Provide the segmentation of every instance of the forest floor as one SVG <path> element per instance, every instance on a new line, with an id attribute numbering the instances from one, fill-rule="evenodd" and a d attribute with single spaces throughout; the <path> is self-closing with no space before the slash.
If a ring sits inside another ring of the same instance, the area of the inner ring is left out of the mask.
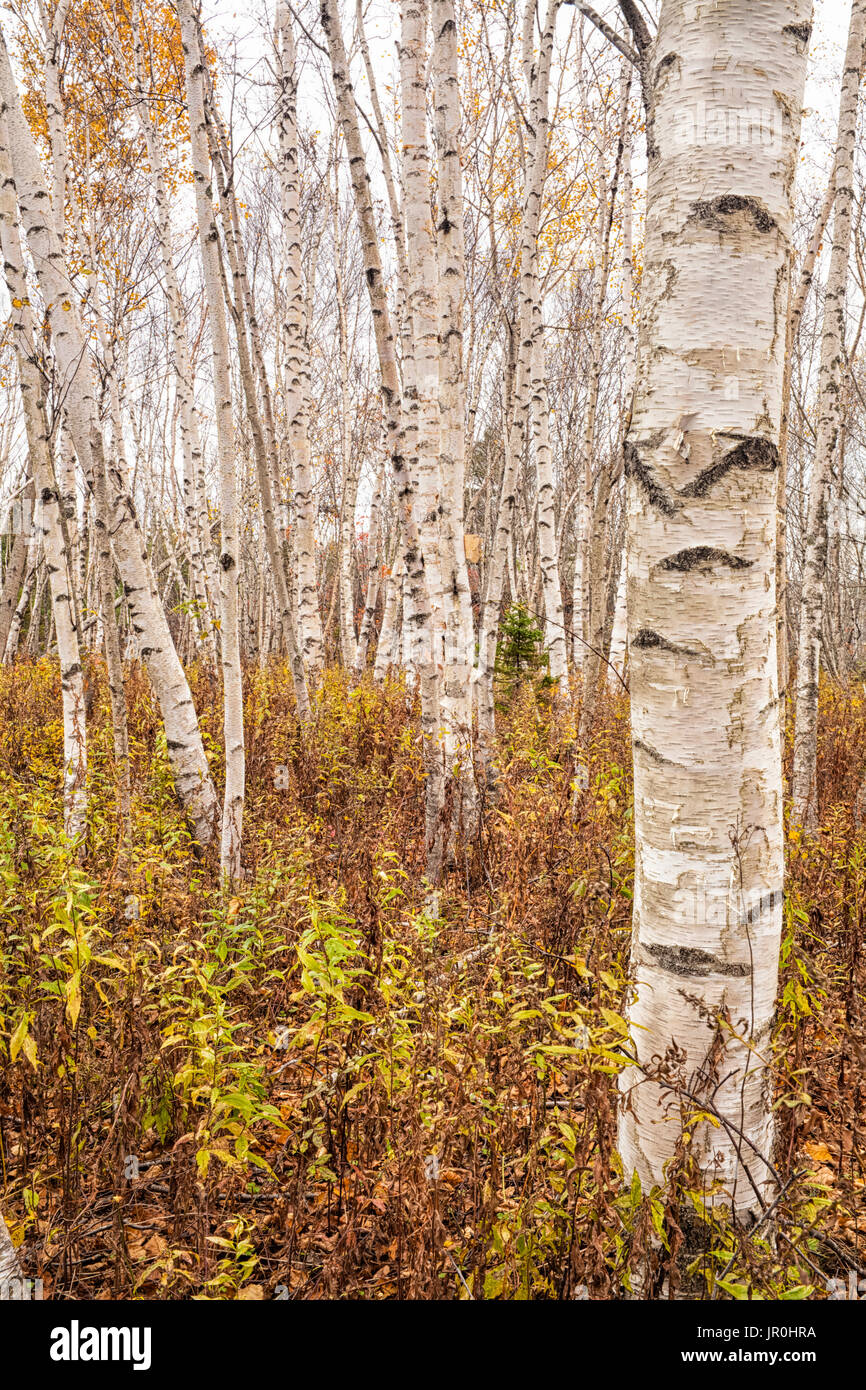
<path id="1" fill-rule="evenodd" d="M 59 674 L 47 660 L 0 670 L 0 1126 L 3 1209 L 26 1272 L 53 1298 L 622 1298 L 641 1268 L 645 1296 L 826 1298 L 828 1280 L 866 1272 L 866 995 L 866 830 L 855 828 L 851 806 L 866 764 L 866 715 L 861 688 L 822 688 L 820 758 L 821 834 L 789 848 L 780 998 L 773 1047 L 782 1195 L 767 1221 L 748 1233 L 708 1208 L 690 1175 L 687 1150 L 663 1193 L 623 1184 L 615 1148 L 616 1079 L 623 1065 L 633 846 L 627 699 L 609 696 L 585 760 L 589 782 L 573 807 L 574 711 L 557 713 L 528 685 L 501 715 L 497 797 L 482 808 L 481 828 L 432 896 L 423 879 L 423 773 L 418 721 L 399 682 L 350 690 L 338 670 L 327 675 L 311 727 L 301 738 L 285 669 L 247 672 L 246 880 L 233 897 L 221 893 L 215 855 L 195 853 L 173 794 L 164 740 L 144 675 L 128 682 L 134 801 L 131 853 L 119 854 L 107 690 L 99 672 L 91 723 L 91 832 L 85 855 L 75 855 L 61 837 Z M 215 777 L 221 778 L 219 695 L 203 673 L 191 674 Z"/>

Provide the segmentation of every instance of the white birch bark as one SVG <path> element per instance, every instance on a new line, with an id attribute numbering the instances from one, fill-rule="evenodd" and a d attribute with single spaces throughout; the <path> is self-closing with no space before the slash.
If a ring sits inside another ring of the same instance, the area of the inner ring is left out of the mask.
<path id="1" fill-rule="evenodd" d="M 230 372 L 230 348 L 223 303 L 219 234 L 212 193 L 197 13 L 192 0 L 179 0 L 177 7 L 183 48 L 196 212 L 209 321 L 220 484 L 220 546 L 221 648 L 224 706 L 225 785 L 221 837 L 221 869 L 228 882 L 240 879 L 245 785 L 245 760 L 242 675 L 240 654 L 238 585 L 240 560 L 239 519 L 235 457 L 236 450 Z"/>
<path id="2" fill-rule="evenodd" d="M 402 629 L 400 610 L 404 569 L 402 549 L 398 546 L 396 555 L 387 578 L 385 603 L 374 668 L 374 678 L 378 681 L 383 680 L 389 670 L 399 665 L 399 642 Z"/>
<path id="3" fill-rule="evenodd" d="M 131 800 L 131 782 L 127 714 L 123 681 L 123 671 L 115 599 L 115 584 L 110 539 L 110 507 L 104 469 L 96 466 L 93 475 L 94 518 L 93 536 L 96 552 L 97 584 L 110 698 L 118 812 L 124 838 L 128 834 Z M 109 415 L 111 426 L 111 448 L 118 476 L 125 479 L 128 473 L 123 435 L 122 412 L 116 365 L 116 343 L 105 322 L 99 276 L 95 275 L 88 308 L 102 352 L 102 372 L 109 399 Z M 88 217 L 91 235 L 86 237 L 75 191 L 65 172 L 56 182 L 67 189 L 79 246 L 95 270 L 96 258 L 92 225 L 92 210 L 88 198 Z M 89 181 L 89 161 L 86 175 Z M 58 157 L 52 152 L 53 162 Z"/>
<path id="4" fill-rule="evenodd" d="M 38 348 L 17 224 L 17 210 L 10 170 L 5 152 L 8 143 L 5 132 L 0 132 L 0 237 L 5 277 L 12 305 L 11 324 L 14 338 L 29 455 L 40 506 L 36 510 L 48 573 L 60 668 L 64 755 L 63 793 L 64 829 L 69 839 L 76 839 L 86 832 L 87 798 L 87 744 L 83 673 L 80 657 L 79 641 L 62 520 L 61 502 L 51 457 L 45 412 L 44 379 L 37 361 Z"/>
<path id="5" fill-rule="evenodd" d="M 597 172 L 598 179 L 594 286 L 591 313 L 592 333 L 580 463 L 581 493 L 578 505 L 578 529 L 573 591 L 574 666 L 584 677 L 584 709 L 591 702 L 586 699 L 586 687 L 591 683 L 594 670 L 588 643 L 593 645 L 592 597 L 596 576 L 593 563 L 598 547 L 592 545 L 597 514 L 593 461 L 602 357 L 604 303 L 607 285 L 608 255 L 608 212 L 604 163 L 600 157 Z"/>
<path id="6" fill-rule="evenodd" d="M 381 557 L 384 553 L 385 526 L 384 501 L 385 466 L 384 459 L 377 473 L 370 509 L 367 550 L 367 586 L 364 608 L 355 656 L 355 674 L 359 678 L 366 666 L 380 590 Z"/>
<path id="7" fill-rule="evenodd" d="M 250 349 L 255 342 L 256 322 L 246 270 L 246 262 L 228 152 L 220 138 L 218 116 L 210 101 L 205 102 L 205 115 L 234 290 L 230 291 L 220 258 L 218 266 L 224 296 L 235 327 L 239 370 L 249 421 L 269 566 L 276 593 L 282 631 L 291 670 L 299 717 L 302 722 L 309 716 L 309 703 L 303 663 L 296 641 L 287 560 L 277 534 L 274 498 L 275 457 L 276 449 L 268 386 L 260 351 L 257 360 L 265 412 L 260 411 Z"/>
<path id="8" fill-rule="evenodd" d="M 632 74 L 631 63 L 623 58 L 621 65 L 622 112 L 621 223 L 622 247 L 621 269 L 622 283 L 621 292 L 625 366 L 623 374 L 623 400 L 630 413 L 635 378 L 637 343 L 633 319 L 634 278 L 633 273 L 633 210 L 632 135 L 629 108 Z M 626 528 L 618 561 L 619 566 L 609 658 L 608 684 L 613 688 L 619 687 L 626 674 L 627 616 L 626 612 L 627 588 Z"/>
<path id="9" fill-rule="evenodd" d="M 548 95 L 555 26 L 561 0 L 548 0 L 537 63 L 531 63 L 531 36 L 535 4 L 528 0 L 526 16 L 530 52 L 526 60 L 530 126 L 535 135 L 528 143 L 521 226 L 519 310 L 514 368 L 507 373 L 503 412 L 503 475 L 480 624 L 477 661 L 473 677 L 476 689 L 479 753 L 489 769 L 494 723 L 493 680 L 500 609 L 506 568 L 512 561 L 512 537 L 518 467 L 522 455 L 529 418 L 529 391 L 532 366 L 533 334 L 540 331 L 541 323 L 537 266 L 539 226 L 548 148 Z M 512 597 L 517 597 L 516 574 L 511 577 Z"/>
<path id="10" fill-rule="evenodd" d="M 841 91 L 833 180 L 834 194 L 832 242 L 825 296 L 818 388 L 818 418 L 809 494 L 797 660 L 792 785 L 792 821 L 811 831 L 817 825 L 818 809 L 816 784 L 818 695 L 828 553 L 828 513 L 831 503 L 832 470 L 842 421 L 842 374 L 845 361 L 846 297 L 854 199 L 854 148 L 857 128 L 858 98 L 864 59 L 864 0 L 853 0 Z"/>
<path id="11" fill-rule="evenodd" d="M 12 663 L 17 653 L 22 625 L 30 603 L 37 572 L 40 554 L 40 539 L 34 530 L 29 537 L 26 550 L 23 579 L 20 592 L 10 622 L 4 650 L 3 662 L 7 665 Z"/>
<path id="12" fill-rule="evenodd" d="M 74 448 L 89 488 L 93 489 L 97 471 L 105 467 L 88 345 L 76 300 L 70 293 L 70 282 L 61 243 L 47 213 L 50 202 L 32 136 L 23 115 L 5 44 L 0 34 L 0 109 L 7 119 L 10 158 L 22 224 L 33 259 L 51 331 L 52 348 L 64 394 L 64 410 Z M 160 705 L 177 792 L 199 840 L 205 844 L 213 837 L 217 802 L 188 684 L 175 650 L 166 618 L 154 596 L 152 578 L 134 505 L 115 463 L 106 475 L 115 495 L 112 510 L 112 539 L 133 625 Z"/>
<path id="13" fill-rule="evenodd" d="M 21 587 L 26 574 L 30 547 L 31 533 L 28 525 L 22 524 L 17 528 L 8 561 L 0 597 L 0 660 L 5 653 L 11 625 L 18 603 Z M 31 476 L 21 495 L 21 509 L 23 519 L 32 513 L 34 502 L 34 484 Z"/>
<path id="14" fill-rule="evenodd" d="M 401 141 L 404 214 L 408 256 L 407 306 L 413 337 L 413 371 L 411 385 L 404 390 L 404 435 L 408 467 L 416 489 L 415 505 L 431 612 L 432 653 L 418 651 L 415 659 L 419 667 L 432 658 L 442 694 L 445 622 L 440 535 L 440 513 L 443 492 L 440 465 L 439 362 L 439 291 L 430 195 L 431 173 L 427 135 L 426 69 L 426 39 L 430 0 L 403 0 L 399 52 L 402 118 Z M 420 626 L 415 631 L 419 637 L 424 631 Z"/>
<path id="15" fill-rule="evenodd" d="M 627 622 L 627 562 L 625 554 L 625 545 L 623 544 L 616 590 L 613 626 L 612 630 L 609 660 L 611 669 L 608 683 L 613 690 L 618 686 L 617 675 L 624 681 L 626 677 Z"/>
<path id="16" fill-rule="evenodd" d="M 365 276 L 371 308 L 380 372 L 386 440 L 391 462 L 403 539 L 403 556 L 413 624 L 423 635 L 418 647 L 430 653 L 420 669 L 421 720 L 426 762 L 425 811 L 425 837 L 429 866 L 435 878 L 442 850 L 440 820 L 444 791 L 441 759 L 435 746 L 439 727 L 439 693 L 436 667 L 432 657 L 432 622 L 427 577 L 413 506 L 413 480 L 403 448 L 401 411 L 402 406 L 392 321 L 383 279 L 377 226 L 336 0 L 322 0 L 321 19 L 328 46 L 339 118 L 346 144 L 349 170 L 360 233 Z"/>
<path id="17" fill-rule="evenodd" d="M 298 641 L 305 668 L 314 684 L 324 662 L 324 650 L 316 575 L 313 486 L 309 434 L 309 387 L 310 370 L 298 196 L 297 93 L 294 40 L 287 6 L 279 3 L 276 16 L 278 130 L 284 266 L 286 282 L 286 309 L 282 330 L 285 370 L 285 397 L 292 462 Z"/>
<path id="18" fill-rule="evenodd" d="M 343 273 L 343 258 L 339 220 L 339 175 L 335 160 L 333 191 L 329 185 L 334 243 L 335 296 L 337 309 L 340 404 L 339 430 L 342 468 L 342 481 L 339 550 L 340 644 L 343 665 L 347 671 L 354 671 L 357 657 L 354 621 L 354 551 L 356 535 L 356 510 L 359 470 L 352 456 L 352 435 L 349 372 L 348 318 Z"/>
<path id="19" fill-rule="evenodd" d="M 829 179 L 826 193 L 800 271 L 796 292 L 791 292 L 786 327 L 785 364 L 783 376 L 782 412 L 780 428 L 776 558 L 776 577 L 778 610 L 777 629 L 779 681 L 780 697 L 785 698 L 789 683 L 787 578 L 787 479 L 792 370 L 801 321 L 822 241 L 833 205 L 835 166 Z"/>
<path id="20" fill-rule="evenodd" d="M 458 766 L 462 795 L 472 797 L 473 780 L 462 772 L 471 770 L 471 716 L 470 679 L 474 656 L 474 632 L 464 538 L 464 510 L 466 414 L 463 355 L 463 306 L 466 296 L 463 189 L 460 143 L 460 97 L 458 77 L 458 34 L 453 0 L 432 0 L 433 59 L 435 70 L 435 131 L 438 160 L 438 207 L 435 242 L 438 261 L 440 364 L 440 535 L 445 631 L 444 671 L 441 698 L 449 771 Z"/>
<path id="21" fill-rule="evenodd" d="M 145 79 L 138 6 L 134 5 L 132 18 L 137 87 L 139 96 L 135 111 L 146 145 L 154 198 L 155 220 L 162 272 L 162 282 L 169 316 L 176 395 L 179 407 L 181 448 L 183 461 L 183 496 L 185 532 L 189 547 L 189 560 L 195 593 L 202 617 L 206 658 L 211 665 L 217 664 L 217 642 L 213 622 L 217 609 L 219 583 L 206 509 L 203 453 L 199 418 L 194 399 L 194 376 L 187 333 L 185 309 L 176 270 L 170 220 L 169 198 L 165 175 L 163 148 L 158 126 L 151 118 L 145 94 Z"/>
<path id="22" fill-rule="evenodd" d="M 636 394 L 626 449 L 628 489 L 628 612 L 636 845 L 632 962 L 636 999 L 629 1012 L 636 1065 L 623 1072 L 619 1146 L 627 1176 L 636 1170 L 645 1189 L 662 1182 L 682 1131 L 682 1112 L 714 1112 L 720 1125 L 697 1124 L 689 1148 L 716 1200 L 738 1211 L 761 1210 L 768 1197 L 773 1136 L 768 1049 L 775 1002 L 782 912 L 782 786 L 776 662 L 774 544 L 784 325 L 795 175 L 810 15 L 808 0 L 777 0 L 749 8 L 733 0 L 702 9 L 685 0 L 663 0 L 657 38 L 642 50 L 649 113 L 647 214 Z M 741 139 L 743 121 L 764 126 Z"/>
<path id="23" fill-rule="evenodd" d="M 2 1211 L 0 1211 L 0 1301 L 16 1301 L 16 1290 L 21 1288 L 20 1282 L 24 1277 L 18 1254 L 12 1242 Z"/>

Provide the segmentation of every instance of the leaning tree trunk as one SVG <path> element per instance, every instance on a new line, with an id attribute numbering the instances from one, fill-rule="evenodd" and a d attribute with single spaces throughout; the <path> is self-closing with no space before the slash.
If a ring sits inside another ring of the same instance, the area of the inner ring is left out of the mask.
<path id="1" fill-rule="evenodd" d="M 23 582 L 16 606 L 13 612 L 4 649 L 3 663 L 8 665 L 13 662 L 17 653 L 23 621 L 29 607 L 34 583 L 37 573 L 41 549 L 39 539 L 34 528 L 28 538 L 25 558 Z"/>
<path id="2" fill-rule="evenodd" d="M 87 743 L 83 672 L 81 664 L 75 604 L 72 599 L 69 566 L 63 530 L 60 493 L 55 480 L 45 412 L 45 379 L 36 359 L 37 342 L 17 224 L 17 207 L 5 152 L 8 142 L 4 132 L 0 142 L 0 232 L 5 276 L 12 307 L 11 323 L 16 351 L 28 449 L 39 501 L 38 517 L 48 574 L 60 665 L 64 752 L 64 831 L 73 840 L 83 835 L 86 829 L 87 797 Z"/>
<path id="3" fill-rule="evenodd" d="M 75 296 L 70 294 L 70 281 L 62 246 L 53 225 L 43 215 L 50 203 L 35 144 L 23 114 L 5 43 L 0 33 L 0 104 L 7 120 L 10 158 L 21 217 L 50 325 L 53 354 L 65 387 L 64 412 L 74 448 L 91 492 L 100 469 L 106 468 L 88 344 Z M 213 836 L 218 806 L 189 687 L 174 646 L 166 617 L 157 600 L 133 501 L 116 465 L 107 470 L 114 494 L 112 539 L 132 621 L 161 710 L 177 793 L 200 841 L 207 844 Z"/>
<path id="4" fill-rule="evenodd" d="M 808 829 L 814 829 L 818 816 L 816 781 L 818 694 L 828 547 L 828 521 L 833 465 L 842 417 L 842 375 L 845 358 L 845 310 L 854 195 L 853 166 L 858 110 L 858 97 L 863 65 L 864 20 L 866 0 L 853 0 L 841 93 L 834 174 L 834 200 L 832 245 L 825 296 L 818 389 L 819 413 L 809 498 L 797 659 L 792 786 L 792 821 Z"/>
<path id="5" fill-rule="evenodd" d="M 676 1155 L 686 1113 L 711 1112 L 719 1124 L 695 1124 L 689 1149 L 713 1195 L 736 1210 L 762 1209 L 771 1175 L 772 1117 L 767 1055 L 776 994 L 782 910 L 782 790 L 775 619 L 775 514 L 782 365 L 794 180 L 809 28 L 809 0 L 768 0 L 757 7 L 730 0 L 699 8 L 686 0 L 663 0 L 657 37 L 641 44 L 649 146 L 646 235 L 634 414 L 625 445 L 628 488 L 628 618 L 636 848 L 632 959 L 636 998 L 630 1009 L 634 1064 L 623 1073 L 619 1145 L 627 1175 L 636 1171 L 645 1188 L 665 1182 L 665 1166 Z"/>

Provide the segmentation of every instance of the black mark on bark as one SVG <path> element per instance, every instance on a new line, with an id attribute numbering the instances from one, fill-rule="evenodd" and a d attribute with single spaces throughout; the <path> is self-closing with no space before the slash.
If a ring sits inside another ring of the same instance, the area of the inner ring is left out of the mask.
<path id="1" fill-rule="evenodd" d="M 624 446 L 624 470 L 627 478 L 634 478 L 643 490 L 649 501 L 659 512 L 668 517 L 675 515 L 677 507 L 655 480 L 650 469 L 641 460 L 638 447 L 627 441 Z"/>
<path id="2" fill-rule="evenodd" d="M 646 951 L 654 958 L 661 968 L 671 973 L 682 976 L 707 976 L 713 974 L 736 978 L 745 978 L 751 974 L 751 966 L 745 962 L 740 963 L 723 961 L 709 952 L 697 948 L 669 946 L 657 943 L 645 944 Z"/>
<path id="3" fill-rule="evenodd" d="M 699 546 L 684 549 L 668 557 L 660 563 L 658 568 L 663 571 L 683 572 L 696 570 L 705 572 L 717 566 L 738 570 L 749 568 L 753 562 L 744 559 L 729 552 L 709 546 Z"/>
<path id="4" fill-rule="evenodd" d="M 742 440 L 720 460 L 701 472 L 680 494 L 683 498 L 704 497 L 718 481 L 733 469 L 773 472 L 779 466 L 779 455 L 777 445 L 762 436 L 750 436 Z"/>
<path id="5" fill-rule="evenodd" d="M 751 197 L 737 194 L 727 194 L 705 201 L 698 201 L 692 204 L 693 211 L 690 220 L 694 219 L 715 230 L 724 231 L 728 230 L 728 224 L 725 219 L 738 213 L 746 213 L 750 215 L 756 230 L 763 232 L 769 232 L 777 225 L 774 219 L 760 201 Z"/>

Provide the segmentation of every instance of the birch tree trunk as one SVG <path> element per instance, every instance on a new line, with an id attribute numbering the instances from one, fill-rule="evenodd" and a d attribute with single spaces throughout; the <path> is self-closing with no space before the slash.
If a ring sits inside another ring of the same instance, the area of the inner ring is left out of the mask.
<path id="1" fill-rule="evenodd" d="M 246 262 L 228 153 L 220 143 L 217 114 L 206 100 L 205 115 L 234 290 L 230 292 L 221 258 L 218 267 L 224 297 L 235 326 L 239 369 L 252 439 L 265 542 L 278 605 L 283 636 L 292 675 L 299 719 L 304 723 L 309 715 L 309 703 L 303 664 L 296 641 L 287 560 L 277 534 L 273 482 L 276 470 L 271 466 L 276 450 L 268 384 L 259 352 L 257 362 L 265 412 L 260 412 L 250 348 L 255 348 L 255 319 L 246 269 Z"/>
<path id="2" fill-rule="evenodd" d="M 183 460 L 183 496 L 185 531 L 190 551 L 190 565 L 195 592 L 202 614 L 206 656 L 210 664 L 216 665 L 217 644 L 213 622 L 219 585 L 206 508 L 203 453 L 199 418 L 194 399 L 194 378 L 185 318 L 185 311 L 174 259 L 162 144 L 158 127 L 151 119 L 144 89 L 144 69 L 138 8 L 136 4 L 132 15 L 137 85 L 140 96 L 135 109 L 146 145 L 153 189 L 157 232 L 164 290 L 169 317 L 176 393 L 179 407 L 181 448 Z"/>
<path id="3" fill-rule="evenodd" d="M 398 666 L 399 660 L 399 644 L 402 627 L 400 612 L 403 578 L 405 574 L 402 549 L 399 545 L 387 579 L 386 597 L 374 668 L 374 678 L 378 681 L 383 680 L 390 668 Z"/>
<path id="4" fill-rule="evenodd" d="M 785 699 L 789 683 L 787 579 L 787 482 L 788 448 L 793 360 L 804 308 L 812 282 L 818 255 L 833 203 L 835 171 L 835 162 L 826 192 L 800 272 L 797 288 L 790 298 L 786 326 L 786 339 L 782 394 L 782 410 L 780 427 L 776 559 L 778 657 L 780 698 Z"/>
<path id="5" fill-rule="evenodd" d="M 810 489 L 803 572 L 796 683 L 792 788 L 792 821 L 811 831 L 817 825 L 818 813 L 816 780 L 818 696 L 828 550 L 828 521 L 833 467 L 842 419 L 842 373 L 845 360 L 846 298 L 854 196 L 853 167 L 859 92 L 863 66 L 865 0 L 853 0 L 843 74 L 833 178 L 834 195 L 832 243 L 825 297 L 818 388 L 818 420 Z"/>
<path id="6" fill-rule="evenodd" d="M 221 642 L 224 700 L 225 783 L 221 844 L 221 868 L 225 879 L 231 883 L 240 877 L 245 785 L 245 762 L 242 679 L 239 634 L 238 582 L 240 557 L 235 444 L 228 334 L 223 304 L 219 234 L 213 202 L 197 15 L 192 0 L 180 0 L 177 7 L 183 47 L 197 222 L 209 319 L 220 482 L 221 551 L 220 556 Z"/>
<path id="7" fill-rule="evenodd" d="M 352 427 L 349 382 L 349 357 L 348 320 L 343 271 L 343 255 L 339 219 L 339 173 L 335 159 L 334 190 L 330 191 L 334 247 L 335 297 L 337 310 L 340 401 L 339 431 L 341 452 L 342 476 L 339 551 L 340 647 L 343 664 L 348 672 L 354 671 L 357 657 L 354 620 L 354 554 L 356 535 L 355 516 L 360 467 L 352 457 Z"/>
<path id="8" fill-rule="evenodd" d="M 70 282 L 63 250 L 55 229 L 43 213 L 50 204 L 35 145 L 22 111 L 5 44 L 0 33 L 0 109 L 6 117 L 10 160 L 22 225 L 26 234 L 51 330 L 52 349 L 64 392 L 64 411 L 75 451 L 91 492 L 105 466 L 88 345 L 75 298 L 70 295 Z M 134 505 L 115 462 L 107 475 L 114 492 L 112 511 L 112 539 L 131 617 L 161 710 L 177 793 L 200 841 L 205 844 L 212 838 L 218 806 L 187 681 L 174 647 L 165 614 L 158 604 Z"/>
<path id="9" fill-rule="evenodd" d="M 463 305 L 466 295 L 463 188 L 460 148 L 460 98 L 458 78 L 458 35 L 453 0 L 432 0 L 433 55 L 435 71 L 435 130 L 438 159 L 438 214 L 435 239 L 438 261 L 440 364 L 440 463 L 441 479 L 440 532 L 445 628 L 444 676 L 442 690 L 442 708 L 449 772 L 456 770 L 462 798 L 470 799 L 466 809 L 471 813 L 474 783 L 471 773 L 471 717 L 470 680 L 474 654 L 474 631 L 464 537 L 465 442 L 466 433 L 463 352 Z"/>
<path id="10" fill-rule="evenodd" d="M 21 496 L 22 524 L 15 528 L 15 536 L 9 556 L 0 599 L 0 660 L 5 653 L 11 625 L 18 603 L 21 587 L 26 574 L 31 534 L 31 529 L 26 519 L 32 514 L 34 502 L 34 485 L 31 477 Z"/>
<path id="11" fill-rule="evenodd" d="M 8 141 L 4 130 L 0 134 L 0 245 L 12 308 L 11 322 L 19 371 L 19 381 L 30 461 L 39 500 L 38 517 L 48 574 L 60 665 L 64 752 L 63 800 L 65 833 L 71 840 L 83 836 L 86 830 L 87 800 L 87 747 L 84 686 L 75 609 L 72 598 L 68 559 L 63 532 L 60 495 L 54 476 L 45 414 L 44 379 L 36 359 L 37 345 L 16 218 L 17 209 L 6 151 Z"/>
<path id="12" fill-rule="evenodd" d="M 30 603 L 34 583 L 36 579 L 40 554 L 39 538 L 34 529 L 29 536 L 26 550 L 23 581 L 17 603 L 12 615 L 4 651 L 3 662 L 8 665 L 13 662 L 18 650 L 21 628 Z"/>
<path id="13" fill-rule="evenodd" d="M 525 63 L 529 101 L 529 124 L 534 134 L 527 144 L 526 173 L 521 225 L 519 310 L 514 366 L 506 371 L 503 414 L 504 467 L 496 521 L 481 615 L 477 662 L 473 677 L 476 688 L 479 752 L 489 775 L 494 729 L 493 677 L 501 601 L 506 567 L 511 561 L 512 537 L 518 468 L 526 439 L 530 405 L 529 395 L 534 337 L 542 331 L 537 264 L 539 227 L 548 147 L 548 94 L 555 27 L 561 0 L 549 0 L 536 63 L 531 62 L 531 42 Z M 531 38 L 535 9 L 532 0 L 528 0 L 526 16 Z M 511 582 L 512 596 L 517 598 L 515 577 Z"/>
<path id="14" fill-rule="evenodd" d="M 435 874 L 437 855 L 441 846 L 440 816 L 444 791 L 441 759 L 435 745 L 439 727 L 439 693 L 436 667 L 432 657 L 432 619 L 427 577 L 413 506 L 413 479 L 404 451 L 402 433 L 402 401 L 391 315 L 383 281 L 378 232 L 369 181 L 336 0 L 321 0 L 321 20 L 328 47 L 339 119 L 346 143 L 350 177 L 360 233 L 365 279 L 370 301 L 380 373 L 386 442 L 391 460 L 403 542 L 403 557 L 413 625 L 421 634 L 420 648 L 430 653 L 420 670 L 421 720 L 426 762 L 425 806 L 425 838 L 429 862 Z"/>
<path id="15" fill-rule="evenodd" d="M 629 108 L 632 74 L 630 61 L 623 59 L 621 65 L 622 121 L 621 208 L 622 257 L 621 262 L 622 288 L 622 322 L 625 345 L 622 395 L 627 417 L 631 414 L 635 377 L 637 342 L 633 318 L 634 279 L 633 274 L 633 213 L 632 134 Z M 625 678 L 626 666 L 627 617 L 626 612 L 627 582 L 626 536 L 624 532 L 618 560 L 619 570 L 615 593 L 614 616 L 609 655 L 608 684 L 616 689 Z"/>
<path id="16" fill-rule="evenodd" d="M 775 1001 L 782 913 L 782 784 L 776 658 L 774 544 L 784 316 L 791 239 L 792 199 L 810 22 L 808 0 L 771 0 L 758 7 L 722 0 L 709 10 L 682 0 L 663 0 L 656 40 L 636 34 L 647 84 L 649 167 L 637 385 L 625 459 L 628 484 L 628 616 L 636 843 L 632 965 L 637 1000 L 629 1007 L 635 1065 L 623 1072 L 619 1146 L 627 1176 L 636 1170 L 645 1189 L 662 1183 L 683 1129 L 683 1113 L 713 1112 L 720 1125 L 696 1124 L 689 1147 L 715 1200 L 740 1211 L 763 1209 L 770 1184 L 773 1132 L 767 1055 Z"/>
<path id="17" fill-rule="evenodd" d="M 603 533 L 606 496 L 595 499 L 596 475 L 593 467 L 602 358 L 605 295 L 607 289 L 609 256 L 608 247 L 613 207 L 608 208 L 604 160 L 600 155 L 598 169 L 595 271 L 591 316 L 592 327 L 590 359 L 580 465 L 582 488 L 578 508 L 577 561 L 575 567 L 573 598 L 574 664 L 584 678 L 581 736 L 587 734 L 599 668 L 595 638 L 595 617 L 598 604 L 598 572 Z M 609 494 L 610 479 L 602 474 L 599 486 Z M 615 196 L 615 184 L 610 194 L 611 202 Z"/>
<path id="18" fill-rule="evenodd" d="M 277 93 L 279 137 L 279 164 L 286 291 L 286 310 L 282 331 L 285 365 L 285 395 L 293 473 L 294 533 L 297 582 L 298 640 L 304 666 L 314 684 L 325 660 L 316 576 L 313 487 L 309 435 L 309 363 L 298 194 L 297 101 L 294 40 L 287 6 L 279 4 L 276 21 L 278 62 Z"/>
<path id="19" fill-rule="evenodd" d="M 383 460 L 377 475 L 371 505 L 368 532 L 367 559 L 367 586 L 364 611 L 361 624 L 355 658 L 355 676 L 360 677 L 366 667 L 370 642 L 373 631 L 380 590 L 380 576 L 384 563 L 385 524 L 384 501 L 385 464 Z"/>
<path id="20" fill-rule="evenodd" d="M 14 1301 L 21 1286 L 20 1282 L 24 1277 L 17 1251 L 12 1242 L 2 1211 L 0 1211 L 0 1301 Z"/>
<path id="21" fill-rule="evenodd" d="M 426 38 L 430 0 L 405 0 L 401 7 L 399 54 L 402 115 L 402 170 L 408 261 L 407 304 L 413 339 L 413 370 L 411 382 L 404 390 L 404 435 L 408 467 L 416 489 L 416 512 L 432 618 L 432 652 L 415 657 L 419 667 L 429 660 L 433 661 L 441 687 L 444 664 L 444 637 L 445 623 L 440 540 L 440 510 L 443 490 L 440 469 L 439 344 L 438 280 L 430 198 L 431 174 L 427 137 L 426 74 Z"/>
<path id="22" fill-rule="evenodd" d="M 627 631 L 627 561 L 623 544 L 620 560 L 620 566 L 615 598 L 614 617 L 609 656 L 610 669 L 608 682 L 611 688 L 615 689 L 619 683 L 616 678 L 617 674 L 624 682 L 626 677 Z"/>

